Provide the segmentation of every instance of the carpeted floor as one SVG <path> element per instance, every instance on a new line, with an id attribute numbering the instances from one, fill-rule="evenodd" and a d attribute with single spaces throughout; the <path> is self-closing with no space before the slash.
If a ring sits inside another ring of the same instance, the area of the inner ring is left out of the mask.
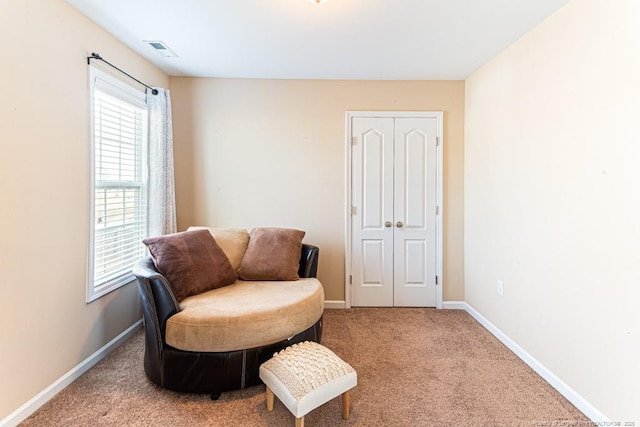
<path id="1" fill-rule="evenodd" d="M 512 353 L 464 311 L 398 308 L 372 309 L 326 310 L 323 343 L 352 365 L 358 373 L 358 385 L 352 392 L 350 421 L 342 421 L 340 398 L 335 399 L 305 416 L 305 426 L 523 426 L 586 425 L 588 419 Z M 269 414 L 265 406 L 264 385 L 236 392 L 224 393 L 219 401 L 211 401 L 208 395 L 181 394 L 162 390 L 147 380 L 142 367 L 143 336 L 141 331 L 23 422 L 23 426 L 244 426 L 293 426 L 294 418 L 279 401 Z"/>

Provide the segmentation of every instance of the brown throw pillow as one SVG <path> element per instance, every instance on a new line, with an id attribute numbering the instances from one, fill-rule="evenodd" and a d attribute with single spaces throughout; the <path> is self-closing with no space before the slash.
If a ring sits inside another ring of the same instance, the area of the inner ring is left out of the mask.
<path id="1" fill-rule="evenodd" d="M 169 282 L 177 300 L 181 301 L 188 296 L 193 295 L 234 283 L 237 279 L 237 275 L 228 258 L 207 230 L 198 230 L 178 233 L 145 239 L 143 243 L 148 246 L 155 265 L 159 272 L 165 276 Z"/>
<path id="2" fill-rule="evenodd" d="M 279 228 L 256 228 L 251 232 L 248 246 L 238 270 L 239 277 L 243 280 L 299 280 L 298 272 L 301 253 L 302 242 L 305 232 L 299 230 Z"/>

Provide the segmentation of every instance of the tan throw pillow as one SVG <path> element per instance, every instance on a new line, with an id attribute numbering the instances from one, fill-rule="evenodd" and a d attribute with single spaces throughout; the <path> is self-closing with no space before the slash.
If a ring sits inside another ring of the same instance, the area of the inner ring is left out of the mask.
<path id="1" fill-rule="evenodd" d="M 246 229 L 234 228 L 216 228 L 200 226 L 190 226 L 187 231 L 205 229 L 209 231 L 214 238 L 216 242 L 226 254 L 235 270 L 239 268 L 243 256 L 247 248 L 249 240 L 249 234 Z"/>
<path id="2" fill-rule="evenodd" d="M 148 246 L 155 265 L 159 272 L 165 276 L 169 282 L 177 300 L 181 301 L 188 296 L 193 295 L 234 283 L 237 279 L 237 275 L 228 258 L 207 230 L 199 230 L 195 231 L 188 231 L 146 239 L 142 242 Z"/>
<path id="3" fill-rule="evenodd" d="M 301 253 L 302 242 L 305 232 L 299 230 L 279 228 L 256 228 L 251 232 L 248 246 L 237 273 L 242 280 L 299 280 L 298 272 Z"/>

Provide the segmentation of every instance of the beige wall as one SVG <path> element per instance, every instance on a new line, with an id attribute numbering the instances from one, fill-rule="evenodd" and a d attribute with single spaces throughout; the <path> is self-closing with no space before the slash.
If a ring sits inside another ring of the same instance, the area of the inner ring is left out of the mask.
<path id="1" fill-rule="evenodd" d="M 469 303 L 611 420 L 640 422 L 640 255 L 640 126 L 640 2 L 633 0 L 574 0 L 466 80 L 465 191 L 465 234 L 466 298 Z M 496 295 L 496 280 L 504 280 L 504 298 Z"/>
<path id="2" fill-rule="evenodd" d="M 464 81 L 400 82 L 362 81 L 246 80 L 171 77 L 171 84 L 174 120 L 177 199 L 179 229 L 195 224 L 238 227 L 275 226 L 296 227 L 307 231 L 305 240 L 320 247 L 319 277 L 325 286 L 327 300 L 344 300 L 345 158 L 345 111 L 350 110 L 444 110 L 445 167 L 444 300 L 463 300 L 463 155 Z"/>
<path id="3" fill-rule="evenodd" d="M 89 124 L 88 69 L 84 57 L 94 50 L 148 83 L 168 86 L 168 77 L 118 42 L 61 0 L 1 0 L 0 5 L 0 38 L 3 42 L 0 71 L 0 211 L 0 292 L 2 304 L 0 311 L 0 419 L 5 417 L 70 370 L 141 317 L 136 285 L 129 285 L 91 304 L 85 303 L 89 217 Z"/>

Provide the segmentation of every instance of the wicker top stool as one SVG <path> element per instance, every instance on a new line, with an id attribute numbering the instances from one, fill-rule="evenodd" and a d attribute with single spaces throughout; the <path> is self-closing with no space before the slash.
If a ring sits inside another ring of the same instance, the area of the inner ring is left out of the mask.
<path id="1" fill-rule="evenodd" d="M 304 427 L 304 416 L 312 410 L 342 394 L 343 416 L 344 420 L 349 418 L 349 405 L 350 399 L 349 390 L 357 385 L 357 375 L 354 369 L 330 350 L 320 344 L 306 341 L 289 347 L 275 354 L 273 358 L 260 365 L 259 376 L 266 385 L 266 398 L 268 411 L 273 410 L 274 398 L 274 393 L 296 418 L 296 427 Z"/>

